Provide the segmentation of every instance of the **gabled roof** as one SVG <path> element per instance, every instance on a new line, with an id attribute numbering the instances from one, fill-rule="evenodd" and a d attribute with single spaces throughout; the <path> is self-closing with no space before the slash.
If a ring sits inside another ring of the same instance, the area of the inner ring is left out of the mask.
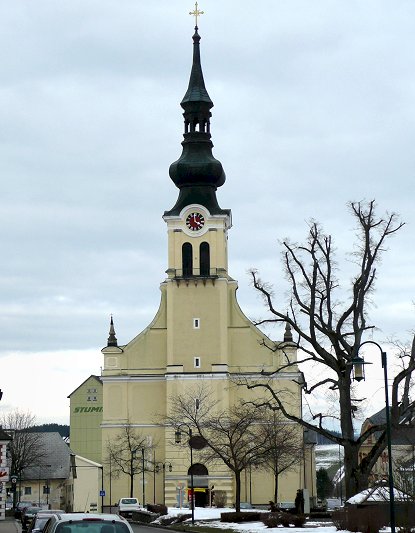
<path id="1" fill-rule="evenodd" d="M 415 444 L 415 420 L 411 425 L 407 424 L 403 424 L 398 427 L 400 428 L 392 428 L 391 434 L 392 440 L 392 445 L 411 445 Z M 385 424 L 386 422 L 386 407 L 376 413 L 368 417 L 364 422 L 362 426 L 362 431 L 367 429 L 373 426 Z M 374 435 L 376 439 L 379 438 L 381 431 L 376 431 Z"/>
<path id="2" fill-rule="evenodd" d="M 45 456 L 37 464 L 25 469 L 22 473 L 22 479 L 30 480 L 39 479 L 68 479 L 70 472 L 70 457 L 71 451 L 58 432 L 40 432 L 35 434 L 39 435 L 40 439 L 40 445 Z"/>
<path id="3" fill-rule="evenodd" d="M 376 486 L 365 490 L 355 495 L 347 500 L 345 504 L 361 504 L 367 502 L 389 502 L 389 487 L 383 486 Z M 409 499 L 408 495 L 397 489 L 395 487 L 393 492 L 395 501 L 403 501 Z"/>
<path id="4" fill-rule="evenodd" d="M 66 397 L 69 398 L 85 384 L 89 379 L 93 378 L 101 385 L 102 385 L 102 381 L 100 377 L 100 376 L 95 375 L 91 375 L 86 379 L 73 391 Z"/>

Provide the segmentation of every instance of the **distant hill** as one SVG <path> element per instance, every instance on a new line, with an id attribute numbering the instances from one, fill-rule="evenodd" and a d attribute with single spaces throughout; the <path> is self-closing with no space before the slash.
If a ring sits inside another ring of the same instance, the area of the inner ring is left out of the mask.
<path id="1" fill-rule="evenodd" d="M 335 442 L 333 438 L 333 440 L 320 434 L 316 432 L 311 432 L 314 434 L 315 438 L 315 443 L 316 441 L 318 445 L 325 445 L 334 444 Z M 333 436 L 334 437 L 341 437 L 341 433 L 337 431 L 329 431 Z"/>
<path id="2" fill-rule="evenodd" d="M 44 424 L 33 426 L 30 429 L 31 432 L 57 432 L 63 437 L 69 437 L 70 432 L 70 428 L 68 425 L 64 425 L 55 423 L 46 423 L 48 424 Z"/>

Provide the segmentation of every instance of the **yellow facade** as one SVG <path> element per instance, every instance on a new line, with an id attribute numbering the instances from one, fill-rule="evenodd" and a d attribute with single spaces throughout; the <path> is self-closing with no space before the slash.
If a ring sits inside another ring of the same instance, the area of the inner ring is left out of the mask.
<path id="1" fill-rule="evenodd" d="M 123 424 L 130 424 L 157 444 L 154 452 L 155 460 L 172 465 L 172 472 L 164 472 L 165 496 L 157 473 L 145 473 L 145 486 L 147 502 L 154 499 L 173 505 L 176 501 L 178 484 L 183 483 L 188 487 L 189 450 L 172 445 L 174 439 L 173 430 L 158 425 L 163 416 L 169 413 L 169 400 L 204 383 L 212 392 L 212 398 L 219 401 L 222 408 L 230 407 L 242 399 L 256 398 L 259 393 L 233 383 L 235 379 L 242 378 L 253 382 L 262 379 L 260 373 L 275 370 L 281 365 L 281 353 L 264 347 L 264 340 L 269 347 L 276 345 L 250 322 L 242 312 L 236 300 L 237 283 L 228 275 L 227 252 L 227 233 L 230 223 L 230 216 L 211 216 L 207 209 L 199 205 L 191 205 L 177 217 L 164 217 L 167 224 L 169 241 L 167 279 L 161 283 L 161 304 L 156 316 L 150 326 L 125 346 L 109 346 L 104 349 L 102 442 L 115 438 Z M 257 504 L 267 503 L 273 496 L 273 478 L 261 471 L 252 471 L 242 476 L 242 495 Z M 214 465 L 206 465 L 209 473 L 204 479 L 197 479 L 202 491 L 214 485 L 216 490 L 226 490 L 228 503 L 234 502 L 234 482 L 232 473 L 219 461 Z M 274 388 L 282 392 L 299 415 L 301 390 L 295 380 L 300 381 L 296 366 L 288 371 L 282 371 L 274 381 Z M 300 464 L 280 479 L 280 501 L 293 501 L 297 489 L 305 486 L 304 466 Z M 198 275 L 200 267 L 198 251 L 202 242 L 208 242 L 210 249 L 210 273 L 203 277 Z M 205 224 L 202 232 L 190 232 L 185 223 L 188 212 L 203 213 Z M 184 275 L 182 269 L 182 250 L 185 243 L 192 245 L 194 275 Z M 128 479 L 112 480 L 113 489 L 121 496 L 128 494 Z M 295 361 L 296 351 L 294 347 L 286 348 L 283 356 Z M 142 482 L 140 474 L 136 480 L 137 496 L 142 501 Z M 193 462 L 198 463 L 198 452 L 193 450 Z M 152 457 L 145 457 L 149 464 Z"/>

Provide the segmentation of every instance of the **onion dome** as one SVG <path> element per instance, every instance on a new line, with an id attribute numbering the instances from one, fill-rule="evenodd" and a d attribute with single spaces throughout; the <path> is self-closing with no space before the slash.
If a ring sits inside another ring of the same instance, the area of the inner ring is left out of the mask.
<path id="1" fill-rule="evenodd" d="M 205 86 L 200 58 L 200 36 L 196 25 L 193 37 L 193 61 L 188 88 L 184 97 L 180 104 L 184 111 L 183 115 L 185 128 L 182 153 L 179 159 L 170 166 L 169 173 L 172 180 L 180 190 L 179 197 L 175 205 L 170 211 L 166 211 L 165 215 L 178 215 L 185 206 L 194 203 L 203 205 L 213 214 L 227 213 L 229 210 L 223 210 L 219 207 L 216 196 L 216 191 L 225 181 L 225 173 L 220 162 L 212 154 L 213 144 L 211 140 L 210 127 L 211 109 L 213 105 Z"/>

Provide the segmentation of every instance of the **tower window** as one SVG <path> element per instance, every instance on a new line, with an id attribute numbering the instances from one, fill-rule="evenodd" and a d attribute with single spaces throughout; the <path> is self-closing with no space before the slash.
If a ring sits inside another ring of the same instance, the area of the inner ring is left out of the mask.
<path id="1" fill-rule="evenodd" d="M 200 368 L 201 364 L 201 360 L 200 357 L 194 357 L 194 368 Z"/>
<path id="2" fill-rule="evenodd" d="M 200 329 L 200 319 L 198 318 L 194 318 L 193 321 L 193 328 L 196 329 Z"/>
<path id="3" fill-rule="evenodd" d="M 201 276 L 209 276 L 210 274 L 210 250 L 209 243 L 203 241 L 200 245 L 200 272 Z"/>
<path id="4" fill-rule="evenodd" d="M 183 276 L 192 276 L 193 272 L 193 254 L 192 245 L 187 242 L 183 244 L 182 249 L 182 264 Z"/>

